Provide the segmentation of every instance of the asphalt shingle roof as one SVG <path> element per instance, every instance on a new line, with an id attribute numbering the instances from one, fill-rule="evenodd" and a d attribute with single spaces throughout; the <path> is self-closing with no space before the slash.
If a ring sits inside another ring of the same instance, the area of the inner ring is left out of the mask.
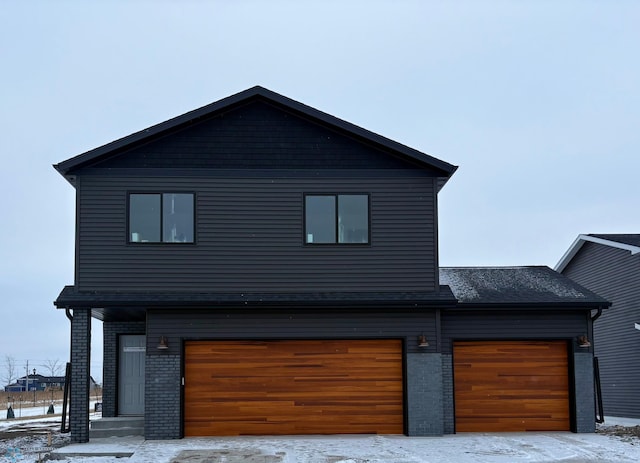
<path id="1" fill-rule="evenodd" d="M 461 305 L 471 304 L 484 306 L 495 305 L 522 306 L 542 306 L 597 307 L 610 305 L 606 300 L 546 266 L 530 266 L 526 267 L 476 267 L 440 268 L 440 283 L 449 285 L 454 295 Z"/>

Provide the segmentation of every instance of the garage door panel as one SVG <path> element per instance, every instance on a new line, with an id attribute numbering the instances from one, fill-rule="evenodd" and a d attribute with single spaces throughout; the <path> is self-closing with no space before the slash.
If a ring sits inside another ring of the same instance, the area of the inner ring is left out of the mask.
<path id="1" fill-rule="evenodd" d="M 400 340 L 339 340 L 319 341 L 274 341 L 256 342 L 234 341 L 188 342 L 185 347 L 185 436 L 275 434 L 376 433 L 398 434 L 403 432 L 402 344 Z"/>
<path id="2" fill-rule="evenodd" d="M 455 342 L 454 347 L 454 372 L 456 431 L 515 431 L 538 430 L 570 430 L 568 364 L 567 343 L 563 341 L 482 341 L 478 342 Z"/>
<path id="3" fill-rule="evenodd" d="M 566 422 L 564 418 L 558 419 L 543 417 L 538 419 L 536 418 L 529 418 L 523 421 L 522 422 L 520 427 L 524 429 L 515 429 L 513 426 L 513 418 L 499 419 L 501 418 L 488 419 L 484 417 L 481 417 L 476 420 L 472 419 L 467 419 L 467 426 L 474 428 L 482 428 L 484 432 L 537 431 L 548 431 L 549 427 L 556 428 L 562 428 Z"/>

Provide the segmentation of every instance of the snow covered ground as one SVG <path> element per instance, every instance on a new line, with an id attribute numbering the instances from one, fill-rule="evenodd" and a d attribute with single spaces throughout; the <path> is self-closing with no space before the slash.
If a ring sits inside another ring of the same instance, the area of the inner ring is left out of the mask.
<path id="1" fill-rule="evenodd" d="M 530 433 L 462 434 L 422 438 L 399 436 L 303 436 L 275 437 L 193 438 L 163 441 L 145 441 L 141 438 L 123 438 L 95 439 L 85 444 L 66 445 L 57 450 L 58 461 L 72 463 L 200 463 L 206 462 L 245 463 L 425 463 L 433 462 L 480 463 L 488 462 L 499 463 L 523 462 L 540 463 L 562 462 L 573 463 L 640 462 L 640 439 L 636 437 L 619 437 L 603 434 L 576 434 L 565 432 Z M 4 420 L 4 415 L 0 421 L 0 463 L 37 461 L 37 450 L 46 448 L 48 433 L 54 433 L 53 446 L 68 443 L 68 436 L 57 433 L 60 422 L 59 416 L 17 420 Z M 11 431 L 26 427 L 41 431 L 40 436 L 10 438 Z M 115 458 L 114 453 L 133 454 L 128 458 Z M 113 456 L 97 456 L 106 453 Z M 95 419 L 100 417 L 96 414 L 92 414 Z"/>
<path id="2" fill-rule="evenodd" d="M 458 463 L 567 462 L 577 463 L 640 462 L 640 440 L 633 442 L 601 434 L 575 434 L 562 432 L 558 433 L 460 434 L 440 437 L 418 438 L 398 436 L 329 436 L 264 438 L 260 437 L 220 438 L 192 438 L 173 441 L 147 441 L 131 439 L 119 447 L 133 452 L 132 456 L 126 460 L 130 463 L 152 462 L 163 463 L 193 463 L 216 462 L 240 463 L 403 463 L 454 462 Z M 123 463 L 123 459 L 104 457 L 70 457 L 66 461 L 73 463 Z M 100 451 L 100 446 L 117 445 L 115 441 L 110 444 L 91 443 L 67 447 L 65 451 L 88 450 Z"/>

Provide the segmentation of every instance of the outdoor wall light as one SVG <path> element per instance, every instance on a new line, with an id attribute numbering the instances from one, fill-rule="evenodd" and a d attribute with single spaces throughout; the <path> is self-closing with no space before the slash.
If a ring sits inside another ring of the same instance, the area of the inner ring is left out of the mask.
<path id="1" fill-rule="evenodd" d="M 578 340 L 577 338 L 578 343 L 578 347 L 583 348 L 587 348 L 591 346 L 591 344 L 589 340 L 586 335 L 585 335 L 578 336 Z"/>
<path id="2" fill-rule="evenodd" d="M 166 350 L 169 348 L 166 337 L 162 336 L 161 335 L 159 343 L 157 347 L 158 350 Z"/>
<path id="3" fill-rule="evenodd" d="M 426 337 L 427 336 L 422 335 L 418 336 L 418 347 L 423 348 L 428 347 L 429 345 L 429 344 Z"/>

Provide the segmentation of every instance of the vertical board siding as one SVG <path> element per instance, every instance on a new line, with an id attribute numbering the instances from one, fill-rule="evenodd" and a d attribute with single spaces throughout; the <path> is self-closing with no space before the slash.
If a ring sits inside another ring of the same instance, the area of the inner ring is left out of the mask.
<path id="1" fill-rule="evenodd" d="M 147 177 L 117 177 L 93 175 L 83 177 L 79 192 L 79 241 L 77 286 L 79 290 L 161 291 L 168 290 L 221 292 L 250 291 L 429 291 L 435 289 L 437 280 L 436 229 L 434 179 L 426 177 L 389 177 L 370 179 L 360 177 L 270 178 Z M 131 191 L 193 191 L 196 195 L 196 245 L 127 244 L 127 193 Z M 303 241 L 303 193 L 370 193 L 370 245 L 358 246 L 338 245 L 304 246 Z"/>
<path id="2" fill-rule="evenodd" d="M 635 329 L 635 323 L 640 323 L 640 255 L 633 255 L 628 251 L 590 242 L 586 242 L 562 273 L 602 297 L 612 302 L 612 306 L 604 312 L 593 324 L 594 336 L 594 352 L 599 359 L 603 404 L 605 415 L 640 418 L 640 396 L 637 391 L 640 380 L 640 331 Z"/>

